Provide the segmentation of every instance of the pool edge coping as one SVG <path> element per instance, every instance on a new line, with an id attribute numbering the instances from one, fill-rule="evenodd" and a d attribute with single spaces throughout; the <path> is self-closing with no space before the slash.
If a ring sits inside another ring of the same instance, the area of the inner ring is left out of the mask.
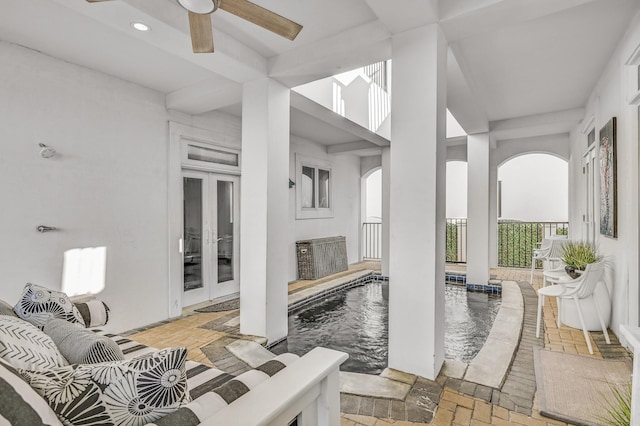
<path id="1" fill-rule="evenodd" d="M 463 367 L 463 371 L 458 378 L 489 387 L 499 389 L 503 384 L 519 343 L 524 319 L 524 301 L 521 289 L 515 281 L 504 280 L 501 284 L 501 294 L 502 302 L 493 324 L 492 328 L 482 348 L 470 363 L 453 360 L 444 360 Z M 364 285 L 372 281 L 388 281 L 389 277 L 382 275 L 379 271 L 371 270 L 362 270 L 289 295 L 288 314 L 326 296 L 350 288 Z M 306 296 L 301 295 L 305 290 L 309 290 Z M 509 328 L 504 325 L 515 325 Z M 443 362 L 442 371 L 446 368 Z M 370 375 L 376 377 L 380 375 Z"/>
<path id="2" fill-rule="evenodd" d="M 515 281 L 502 281 L 502 303 L 486 341 L 481 350 L 467 366 L 462 379 L 471 382 L 498 389 L 502 386 L 515 355 L 521 336 L 524 319 L 524 300 L 521 289 Z M 519 325 L 516 327 L 509 327 L 506 334 L 504 324 Z"/>

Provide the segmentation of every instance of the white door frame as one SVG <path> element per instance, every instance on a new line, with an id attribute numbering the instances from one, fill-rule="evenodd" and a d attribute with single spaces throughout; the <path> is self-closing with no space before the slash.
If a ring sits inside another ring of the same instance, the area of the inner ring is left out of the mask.
<path id="1" fill-rule="evenodd" d="M 238 205 L 239 201 L 239 193 L 240 177 L 231 175 L 211 172 L 191 170 L 184 168 L 182 177 L 202 179 L 202 212 L 201 271 L 202 287 L 184 292 L 182 304 L 185 307 L 212 300 L 228 297 L 239 292 L 239 222 L 240 218 Z M 219 268 L 220 254 L 219 249 L 227 245 L 218 227 L 219 222 L 218 181 L 233 182 L 233 191 L 231 195 L 232 207 L 232 214 L 231 221 L 233 228 L 230 254 L 232 261 L 233 279 L 222 282 L 219 281 Z M 183 236 L 184 245 L 186 250 L 187 239 Z"/>
<path id="2" fill-rule="evenodd" d="M 233 150 L 239 152 L 241 144 L 240 136 L 235 140 L 227 135 L 219 135 L 212 131 L 197 128 L 169 121 L 168 171 L 168 200 L 167 207 L 168 235 L 167 274 L 169 278 L 168 293 L 168 317 L 170 318 L 182 315 L 183 299 L 183 245 L 182 236 L 183 219 L 182 196 L 183 186 L 182 141 L 192 141 Z M 240 175 L 239 166 L 236 173 L 228 168 L 222 168 L 217 172 L 235 175 Z M 240 271 L 238 270 L 236 276 L 240 280 Z M 237 240 L 239 245 L 240 238 L 238 235 Z"/>

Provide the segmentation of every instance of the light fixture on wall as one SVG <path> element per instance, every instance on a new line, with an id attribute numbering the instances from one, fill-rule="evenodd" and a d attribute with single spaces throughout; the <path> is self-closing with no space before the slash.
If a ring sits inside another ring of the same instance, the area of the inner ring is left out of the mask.
<path id="1" fill-rule="evenodd" d="M 293 182 L 290 178 L 289 181 L 289 188 L 293 188 L 295 186 L 295 182 Z"/>
<path id="2" fill-rule="evenodd" d="M 41 148 L 40 152 L 40 156 L 43 158 L 51 158 L 56 155 L 56 150 L 52 147 L 48 146 L 43 143 L 39 143 L 39 147 Z"/>

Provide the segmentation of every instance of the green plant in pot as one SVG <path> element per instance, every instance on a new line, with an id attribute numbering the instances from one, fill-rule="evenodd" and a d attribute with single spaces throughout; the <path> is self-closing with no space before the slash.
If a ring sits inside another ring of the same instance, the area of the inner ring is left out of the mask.
<path id="1" fill-rule="evenodd" d="M 566 272 L 574 279 L 578 277 L 581 273 L 575 271 L 584 271 L 587 265 L 591 263 L 595 263 L 601 260 L 601 256 L 597 252 L 595 247 L 590 243 L 579 241 L 568 241 L 563 247 L 563 254 L 562 259 L 566 266 L 565 267 Z"/>

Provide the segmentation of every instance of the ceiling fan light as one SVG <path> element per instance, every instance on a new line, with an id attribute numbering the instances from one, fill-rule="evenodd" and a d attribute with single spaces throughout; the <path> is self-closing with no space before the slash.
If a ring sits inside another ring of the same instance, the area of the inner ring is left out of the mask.
<path id="1" fill-rule="evenodd" d="M 179 4 L 187 10 L 197 14 L 207 14 L 213 12 L 215 9 L 215 4 L 213 0 L 178 0 Z"/>

